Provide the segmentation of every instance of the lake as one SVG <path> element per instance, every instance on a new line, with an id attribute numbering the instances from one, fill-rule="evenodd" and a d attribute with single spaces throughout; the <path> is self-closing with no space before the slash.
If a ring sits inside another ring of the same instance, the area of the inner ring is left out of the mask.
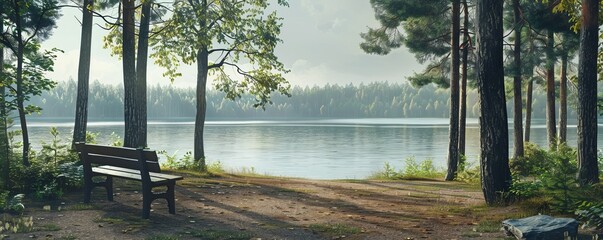
<path id="1" fill-rule="evenodd" d="M 256 172 L 279 176 L 298 177 L 317 179 L 357 179 L 364 178 L 381 169 L 386 161 L 398 169 L 404 166 L 404 159 L 414 156 L 418 162 L 431 158 L 435 165 L 443 169 L 446 165 L 448 137 L 448 119 L 429 119 L 411 118 L 409 119 L 343 119 L 288 121 L 207 121 L 205 133 L 205 149 L 208 162 L 219 161 L 228 169 L 236 170 L 253 168 Z M 192 152 L 194 121 L 150 121 L 148 125 L 148 145 L 151 150 L 165 150 L 170 154 L 181 156 L 188 151 Z M 50 141 L 49 127 L 53 126 L 58 128 L 63 138 L 71 138 L 73 122 L 47 121 L 34 120 L 29 122 L 31 141 L 34 149 L 39 149 L 42 141 Z M 123 123 L 116 121 L 89 122 L 88 131 L 99 133 L 98 142 L 104 144 L 111 142 L 111 133 L 123 136 Z M 470 162 L 477 162 L 479 153 L 479 131 L 476 119 L 468 119 L 466 156 Z M 546 146 L 546 131 L 544 120 L 534 120 L 531 141 L 542 146 Z M 569 125 L 568 130 L 568 141 L 571 145 L 576 146 L 576 125 Z M 510 122 L 510 147 L 512 151 L 512 126 Z M 603 132 L 601 124 L 599 130 L 599 139 Z"/>

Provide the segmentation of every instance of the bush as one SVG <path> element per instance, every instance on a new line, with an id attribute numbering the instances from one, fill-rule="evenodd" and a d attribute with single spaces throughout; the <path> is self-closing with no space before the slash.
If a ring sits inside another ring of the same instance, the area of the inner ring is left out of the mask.
<path id="1" fill-rule="evenodd" d="M 77 154 L 68 150 L 70 141 L 63 142 L 59 137 L 59 133 L 55 128 L 51 128 L 50 132 L 52 141 L 49 143 L 42 143 L 43 149 L 39 152 L 30 150 L 30 166 L 24 166 L 20 160 L 20 156 L 15 153 L 21 150 L 13 150 L 13 154 L 9 171 L 9 184 L 12 189 L 6 189 L 13 192 L 30 193 L 39 198 L 44 199 L 53 199 L 60 198 L 66 189 L 75 189 L 81 187 L 82 181 L 83 170 L 80 164 Z"/>
<path id="2" fill-rule="evenodd" d="M 433 164 L 432 160 L 428 159 L 420 163 L 417 163 L 414 157 L 409 157 L 405 159 L 406 167 L 398 171 L 387 162 L 384 163 L 384 170 L 376 172 L 369 176 L 369 179 L 393 180 L 400 179 L 430 179 L 442 177 L 444 176 L 444 172 L 436 168 Z"/>
<path id="3" fill-rule="evenodd" d="M 593 227 L 597 229 L 603 229 L 603 202 L 591 202 L 585 201 L 578 206 L 578 210 L 574 213 L 578 216 L 578 219 L 584 222 L 584 227 Z"/>
<path id="4" fill-rule="evenodd" d="M 510 164 L 511 171 L 520 176 L 526 177 L 527 176 L 534 176 L 542 174 L 545 170 L 550 168 L 549 160 L 550 158 L 547 151 L 541 148 L 537 145 L 529 142 L 527 142 L 524 147 L 524 156 L 520 158 L 516 159 L 511 159 Z"/>

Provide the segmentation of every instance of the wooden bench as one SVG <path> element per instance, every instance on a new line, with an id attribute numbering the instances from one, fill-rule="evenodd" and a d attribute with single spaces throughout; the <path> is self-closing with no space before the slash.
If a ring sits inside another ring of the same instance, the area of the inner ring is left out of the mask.
<path id="1" fill-rule="evenodd" d="M 117 177 L 132 180 L 140 181 L 142 185 L 143 202 L 142 217 L 148 220 L 150 213 L 151 203 L 156 199 L 162 198 L 167 200 L 168 207 L 171 214 L 175 214 L 175 204 L 174 189 L 176 181 L 183 179 L 181 176 L 159 173 L 161 172 L 156 152 L 149 150 L 130 148 L 105 146 L 81 143 L 76 143 L 76 148 L 83 164 L 84 174 L 84 202 L 89 204 L 93 188 L 98 187 L 106 187 L 108 201 L 113 201 L 113 177 Z M 153 192 L 154 187 L 167 187 L 167 190 L 163 192 Z M 92 180 L 96 176 L 105 176 L 104 181 L 96 182 Z"/>

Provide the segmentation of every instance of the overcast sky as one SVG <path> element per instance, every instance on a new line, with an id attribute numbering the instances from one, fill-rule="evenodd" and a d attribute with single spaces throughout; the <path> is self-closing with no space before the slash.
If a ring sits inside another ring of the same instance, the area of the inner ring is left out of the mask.
<path id="1" fill-rule="evenodd" d="M 368 0 L 290 0 L 290 8 L 280 7 L 276 8 L 279 15 L 284 18 L 281 36 L 284 42 L 277 47 L 276 54 L 291 72 L 285 75 L 291 84 L 305 86 L 332 84 L 357 84 L 378 81 L 401 82 L 412 73 L 421 71 L 422 67 L 406 49 L 398 49 L 385 56 L 367 55 L 358 46 L 362 40 L 359 34 L 366 31 L 367 27 L 375 27 L 379 25 L 374 16 L 374 12 Z M 55 71 L 49 75 L 53 80 L 62 81 L 70 78 L 77 79 L 77 70 L 81 29 L 78 21 L 82 13 L 75 9 L 64 9 L 62 18 L 58 22 L 58 28 L 54 30 L 53 36 L 43 44 L 44 47 L 61 49 L 65 52 L 59 55 L 56 61 Z M 115 57 L 111 57 L 108 50 L 102 48 L 102 37 L 107 32 L 95 26 L 92 41 L 92 55 L 90 79 L 113 84 L 121 84 L 123 80 L 120 61 Z M 182 68 L 183 76 L 172 83 L 179 87 L 194 86 L 196 77 L 195 67 Z M 162 69 L 150 64 L 148 71 L 148 84 L 170 84 L 169 80 L 161 76 Z M 100 19 L 95 19 L 95 23 L 100 23 Z"/>

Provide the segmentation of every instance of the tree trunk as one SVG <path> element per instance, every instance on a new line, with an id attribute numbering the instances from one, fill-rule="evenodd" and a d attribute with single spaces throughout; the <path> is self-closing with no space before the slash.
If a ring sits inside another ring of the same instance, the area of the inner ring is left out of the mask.
<path id="1" fill-rule="evenodd" d="M 123 0 L 123 33 L 122 59 L 124 83 L 124 121 L 125 125 L 124 138 L 124 147 L 140 147 L 138 122 L 139 116 L 136 91 L 137 93 L 135 55 L 135 27 L 134 16 L 135 8 L 134 4 L 135 0 Z"/>
<path id="2" fill-rule="evenodd" d="M 533 80 L 530 79 L 528 82 L 528 85 L 526 93 L 526 119 L 524 135 L 525 135 L 524 140 L 524 142 L 528 142 L 530 141 L 531 123 L 532 107 L 533 97 L 532 98 L 533 92 Z"/>
<path id="3" fill-rule="evenodd" d="M 460 58 L 459 54 L 460 16 L 460 0 L 453 0 L 452 4 L 451 51 L 451 57 L 452 61 L 451 66 L 450 92 L 451 96 L 449 135 L 448 164 L 448 171 L 445 179 L 448 181 L 454 180 L 457 171 L 459 158 L 458 146 L 459 130 L 459 75 Z"/>
<path id="4" fill-rule="evenodd" d="M 139 31 L 136 72 L 137 96 L 137 104 L 139 116 L 138 121 L 138 129 L 139 141 L 137 146 L 147 147 L 147 96 L 146 92 L 147 78 L 148 43 L 149 27 L 152 1 L 148 0 L 142 4 L 141 17 L 141 21 Z"/>
<path id="5" fill-rule="evenodd" d="M 26 120 L 24 105 L 25 95 L 24 97 L 23 80 L 24 45 L 22 33 L 22 16 L 20 15 L 22 11 L 21 7 L 17 1 L 13 1 L 14 5 L 16 22 L 16 27 L 15 31 L 17 32 L 17 59 L 16 82 L 17 106 L 22 134 L 23 151 L 22 152 L 22 161 L 23 165 L 27 167 L 30 166 L 29 157 L 29 144 L 28 130 Z"/>
<path id="6" fill-rule="evenodd" d="M 78 77 L 77 96 L 75 118 L 75 123 L 73 136 L 72 149 L 75 149 L 75 142 L 85 142 L 86 140 L 87 119 L 88 113 L 88 103 L 89 81 L 91 46 L 92 24 L 93 22 L 91 9 L 94 2 L 93 0 L 84 0 L 82 12 L 83 12 L 79 62 L 78 71 Z"/>
<path id="7" fill-rule="evenodd" d="M 556 124 L 555 117 L 556 119 L 555 110 L 555 91 L 554 68 L 555 63 L 554 48 L 554 35 L 553 31 L 549 30 L 547 36 L 547 52 L 546 50 L 547 58 L 546 81 L 546 96 L 547 100 L 546 109 L 546 114 L 547 136 L 549 147 L 551 150 L 556 149 Z"/>
<path id="8" fill-rule="evenodd" d="M 559 134 L 558 138 L 559 144 L 566 143 L 567 133 L 567 73 L 568 57 L 565 53 L 561 58 L 562 64 L 561 69 L 560 88 L 560 92 L 559 96 L 560 100 L 559 111 Z"/>
<path id="9" fill-rule="evenodd" d="M 578 163 L 579 167 L 578 180 L 581 185 L 587 185 L 599 182 L 599 172 L 597 162 L 597 72 L 598 38 L 599 31 L 598 26 L 599 1 L 595 0 L 582 0 L 582 23 L 581 27 L 578 78 Z"/>
<path id="10" fill-rule="evenodd" d="M 195 124 L 194 145 L 194 160 L 197 161 L 202 171 L 206 171 L 206 166 L 205 159 L 203 138 L 205 118 L 206 116 L 206 89 L 208 69 L 208 51 L 206 47 L 201 48 L 203 49 L 198 50 L 197 55 L 197 68 L 198 72 L 197 79 L 197 87 L 196 91 L 197 97 L 197 108 Z"/>
<path id="11" fill-rule="evenodd" d="M 476 5 L 477 41 L 477 81 L 480 103 L 480 136 L 481 152 L 480 156 L 481 184 L 486 203 L 490 205 L 506 202 L 506 194 L 509 190 L 511 182 L 511 176 L 509 166 L 507 115 L 505 100 L 503 61 L 503 1 L 495 0 L 479 0 Z"/>
<path id="12" fill-rule="evenodd" d="M 521 16 L 519 0 L 513 0 L 514 18 L 515 29 L 514 30 L 515 34 L 514 47 L 514 62 L 515 68 L 513 89 L 514 87 L 514 158 L 519 158 L 524 156 L 523 130 L 522 122 L 523 120 L 522 113 L 523 108 L 522 105 L 522 77 L 521 44 L 522 19 Z"/>
<path id="13" fill-rule="evenodd" d="M 465 155 L 466 135 L 466 123 L 467 101 L 467 89 L 468 67 L 468 55 L 471 44 L 469 34 L 469 18 L 468 5 L 467 0 L 463 1 L 464 13 L 464 28 L 462 56 L 462 77 L 460 87 L 460 102 L 459 125 L 459 146 L 458 150 L 460 155 L 463 156 Z"/>
<path id="14" fill-rule="evenodd" d="M 9 175 L 10 163 L 10 148 L 8 138 L 8 125 L 7 121 L 8 113 L 6 106 L 6 89 L 3 84 L 0 84 L 0 161 L 2 164 L 2 178 L 4 185 L 4 189 L 10 189 L 10 179 Z M 0 77 L 4 72 L 4 50 L 1 44 L 0 47 Z M 3 20 L 0 16 L 0 32 L 4 32 L 3 24 Z M 4 83 L 4 79 L 0 79 L 0 83 Z"/>

